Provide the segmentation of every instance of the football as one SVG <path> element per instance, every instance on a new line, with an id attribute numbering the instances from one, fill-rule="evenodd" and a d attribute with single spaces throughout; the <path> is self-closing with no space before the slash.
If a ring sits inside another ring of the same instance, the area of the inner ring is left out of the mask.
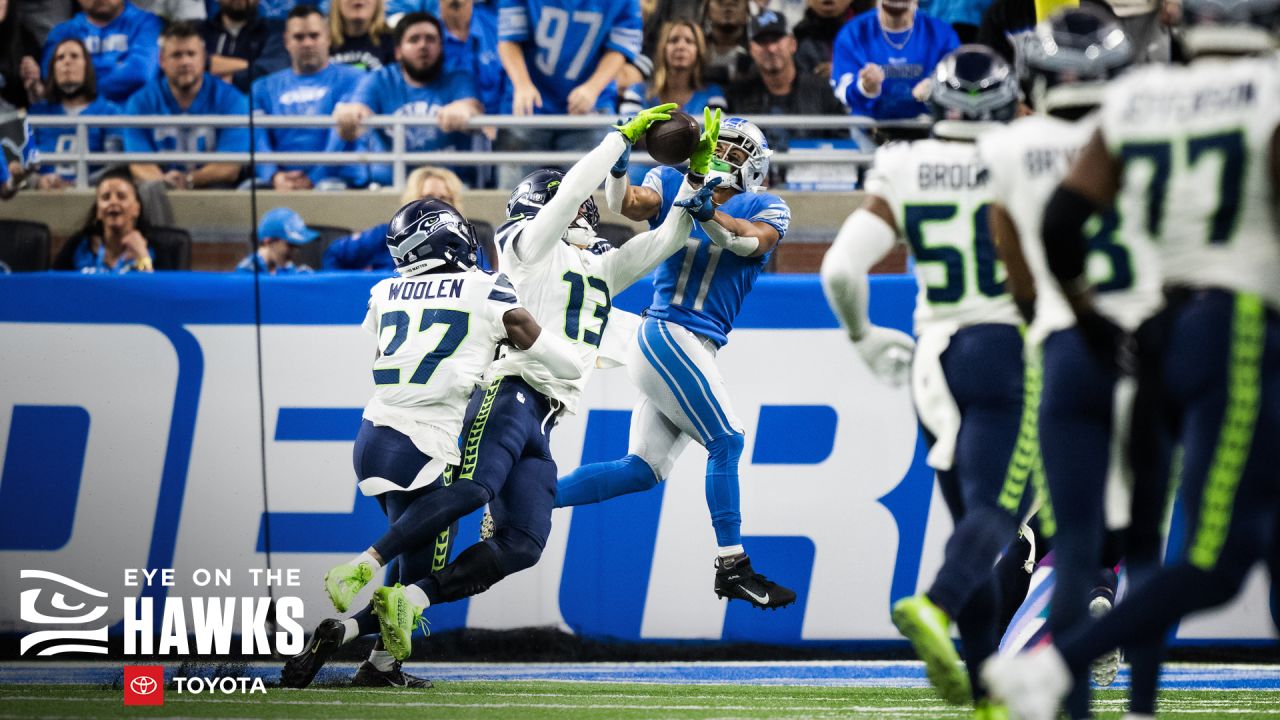
<path id="1" fill-rule="evenodd" d="M 689 114 L 677 110 L 670 112 L 670 120 L 659 121 L 650 126 L 644 137 L 647 150 L 656 161 L 664 165 L 678 165 L 687 161 L 697 146 L 700 134 L 699 123 Z"/>

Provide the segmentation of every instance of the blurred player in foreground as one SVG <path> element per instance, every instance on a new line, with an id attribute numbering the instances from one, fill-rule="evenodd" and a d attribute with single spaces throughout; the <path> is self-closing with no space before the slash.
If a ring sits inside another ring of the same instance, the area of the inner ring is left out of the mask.
<path id="1" fill-rule="evenodd" d="M 870 325 L 866 273 L 904 237 L 912 249 L 920 292 L 915 319 L 918 342 L 912 367 L 913 397 L 930 445 L 928 458 L 956 524 L 941 568 L 928 592 L 895 603 L 892 620 L 925 662 L 930 681 L 945 700 L 956 705 L 976 701 L 979 717 L 997 717 L 1001 709 L 992 705 L 974 679 L 981 662 L 997 650 L 999 597 L 993 564 L 1014 537 L 1030 496 L 1025 487 L 1038 461 L 1035 432 L 1036 378 L 1025 384 L 1021 319 L 1001 276 L 986 224 L 990 189 L 973 140 L 1014 116 L 1020 99 L 1016 80 L 1007 64 L 984 46 L 962 46 L 942 60 L 935 71 L 928 104 L 937 119 L 931 139 L 885 146 L 878 151 L 867 182 L 868 201 L 845 222 L 822 264 L 822 280 L 833 308 L 871 370 L 892 382 L 903 383 L 913 341 L 898 331 Z M 951 622 L 957 622 L 970 672 L 967 677 L 950 636 Z"/>
<path id="2" fill-rule="evenodd" d="M 992 693 L 1006 700 L 1014 717 L 1049 720 L 1057 715 L 1060 700 L 1093 659 L 1121 645 L 1160 643 L 1172 625 L 1190 613 L 1218 606 L 1235 596 L 1252 567 L 1267 556 L 1273 542 L 1278 494 L 1275 472 L 1280 460 L 1280 328 L 1280 254 L 1274 210 L 1280 172 L 1280 68 L 1276 64 L 1275 4 L 1257 0 L 1186 0 L 1184 50 L 1195 60 L 1186 67 L 1146 66 L 1118 79 L 1106 93 L 1098 126 L 1047 205 L 1042 228 L 1049 266 L 1071 302 L 1083 329 L 1096 313 L 1086 270 L 1087 244 L 1083 230 L 1090 216 L 1115 208 L 1158 251 L 1167 305 L 1138 335 L 1139 396 L 1152 394 L 1161 404 L 1135 409 L 1135 426 L 1166 423 L 1182 448 L 1180 488 L 1188 533 L 1183 557 L 1172 558 L 1100 620 L 1076 626 L 1030 654 L 993 660 L 982 671 Z M 1111 326 L 1099 351 L 1106 362 L 1123 362 L 1131 344 L 1122 329 Z M 1135 467 L 1150 460 L 1135 454 Z"/>
<path id="3" fill-rule="evenodd" d="M 706 497 L 718 546 L 714 590 L 719 597 L 746 601 L 758 607 L 775 609 L 795 602 L 796 593 L 755 572 L 742 545 L 738 466 L 745 445 L 743 427 L 732 408 L 725 382 L 714 362 L 716 354 L 724 346 L 743 301 L 789 227 L 791 212 L 783 199 L 762 191 L 768 177 L 770 148 L 758 127 L 737 117 L 724 120 L 709 168 L 691 167 L 690 173 L 706 171 L 722 181 L 684 248 L 664 260 L 654 278 L 654 298 L 647 310 L 627 365 L 642 397 L 633 412 L 629 454 L 620 460 L 582 466 L 559 481 L 557 507 L 595 503 L 625 494 L 651 489 L 667 478 L 691 437 L 707 448 Z M 605 186 L 610 208 L 633 220 L 647 220 L 654 227 L 672 212 L 684 176 L 672 166 L 651 169 L 640 188 L 628 187 L 625 156 L 612 170 Z M 707 125 L 719 124 L 719 111 L 705 111 Z"/>
<path id="4" fill-rule="evenodd" d="M 1028 362 L 1044 368 L 1039 426 L 1045 476 L 1052 501 L 1054 584 L 1047 629 L 1056 636 L 1091 615 L 1101 615 L 1110 609 L 1116 582 L 1110 569 L 1119 561 L 1119 538 L 1113 534 L 1104 546 L 1106 530 L 1124 525 L 1130 481 L 1126 450 L 1135 383 L 1117 364 L 1090 351 L 1091 345 L 1105 344 L 1113 322 L 1130 333 L 1157 310 L 1162 301 L 1154 251 L 1141 237 L 1121 230 L 1116 212 L 1100 214 L 1090 225 L 1088 275 L 1095 289 L 1097 313 L 1077 323 L 1069 302 L 1050 273 L 1040 233 L 1044 210 L 1056 186 L 1095 127 L 1094 116 L 1109 80 L 1129 66 L 1135 50 L 1117 23 L 1095 9 L 1069 9 L 1039 24 L 1023 44 L 1021 58 L 1036 115 L 1024 117 L 981 137 L 978 149 L 991 177 L 990 225 L 997 249 L 1009 270 L 1011 290 L 1028 323 Z M 1131 581 L 1158 562 L 1160 517 L 1139 524 L 1154 529 L 1145 550 L 1130 542 L 1128 564 Z M 1066 708 L 1073 718 L 1089 718 L 1088 673 L 1077 678 L 1077 690 Z M 1109 686 L 1116 674 L 1120 656 L 1117 648 L 1094 665 L 1092 676 L 1100 684 Z M 1154 676 L 1146 683 L 1135 678 L 1135 695 L 1154 703 Z M 1117 521 L 1108 523 L 1103 511 L 1109 483 L 1113 484 L 1109 513 Z M 1137 660 L 1140 653 L 1130 656 L 1136 667 L 1155 667 Z"/>

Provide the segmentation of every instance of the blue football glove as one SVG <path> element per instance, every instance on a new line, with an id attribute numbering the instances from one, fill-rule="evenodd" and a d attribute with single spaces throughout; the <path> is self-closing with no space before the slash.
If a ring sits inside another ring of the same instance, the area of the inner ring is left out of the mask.
<path id="1" fill-rule="evenodd" d="M 627 174 L 627 170 L 632 146 L 628 143 L 625 149 L 611 169 L 610 172 L 613 177 L 620 178 Z"/>
<path id="2" fill-rule="evenodd" d="M 720 183 L 723 178 L 717 177 L 708 181 L 692 196 L 683 200 L 676 201 L 674 205 L 685 208 L 692 216 L 696 220 L 700 222 L 706 222 L 712 219 L 716 210 L 716 206 L 712 199 L 714 190 Z"/>

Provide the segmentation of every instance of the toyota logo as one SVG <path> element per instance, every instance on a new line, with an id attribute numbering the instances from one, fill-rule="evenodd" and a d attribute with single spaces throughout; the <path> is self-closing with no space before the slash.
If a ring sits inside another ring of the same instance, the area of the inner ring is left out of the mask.
<path id="1" fill-rule="evenodd" d="M 150 677 L 142 676 L 133 678 L 130 682 L 130 689 L 135 693 L 142 695 L 149 695 L 155 692 L 158 688 L 158 684 L 156 680 Z"/>

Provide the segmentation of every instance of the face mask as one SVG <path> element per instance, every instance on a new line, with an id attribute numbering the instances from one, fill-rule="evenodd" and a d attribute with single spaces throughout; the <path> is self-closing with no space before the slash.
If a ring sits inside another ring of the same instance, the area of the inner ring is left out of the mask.
<path id="1" fill-rule="evenodd" d="M 721 178 L 719 188 L 727 188 L 743 190 L 740 186 L 738 174 L 732 171 L 726 171 L 719 169 L 713 162 L 711 171 L 707 174 L 707 180 L 709 181 L 715 178 Z"/>

